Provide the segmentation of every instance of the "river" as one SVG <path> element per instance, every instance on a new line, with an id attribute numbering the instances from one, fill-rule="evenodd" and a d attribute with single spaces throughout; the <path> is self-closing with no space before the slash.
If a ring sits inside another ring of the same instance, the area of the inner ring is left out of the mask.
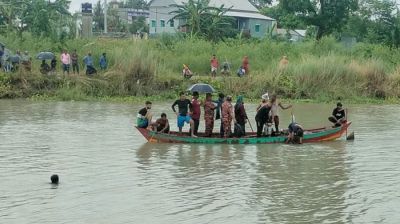
<path id="1" fill-rule="evenodd" d="M 123 103 L 73 102 L 35 102 L 23 100 L 1 100 L 0 108 L 0 223 L 36 223 L 40 224 L 55 223 L 147 223 L 151 224 L 180 223 L 228 223 L 232 224 L 255 223 L 398 223 L 400 219 L 399 209 L 400 203 L 400 136 L 399 105 L 348 105 L 349 116 L 353 123 L 351 130 L 355 132 L 355 141 L 341 140 L 323 143 L 298 145 L 203 145 L 149 144 L 134 128 L 136 114 L 141 106 Z M 309 128 L 329 125 L 327 117 L 335 105 L 297 104 L 293 111 L 298 122 Z M 154 114 L 159 115 L 163 110 L 172 118 L 170 103 L 153 104 Z M 289 123 L 291 110 L 281 112 L 282 129 Z M 60 176 L 60 184 L 56 186 L 50 184 L 50 177 L 54 172 Z M 255 105 L 247 105 L 248 114 L 253 118 Z M 169 120 L 175 130 L 175 119 Z"/>

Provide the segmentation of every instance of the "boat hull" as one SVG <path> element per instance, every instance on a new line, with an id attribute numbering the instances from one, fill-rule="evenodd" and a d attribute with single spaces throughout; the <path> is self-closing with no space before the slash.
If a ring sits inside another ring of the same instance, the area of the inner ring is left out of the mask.
<path id="1" fill-rule="evenodd" d="M 171 134 L 159 133 L 147 129 L 141 128 L 137 128 L 140 133 L 150 142 L 155 143 L 187 143 L 210 144 L 264 144 L 283 143 L 287 140 L 287 136 L 256 137 L 255 133 L 248 133 L 245 137 L 239 138 L 221 138 L 216 136 L 214 137 L 201 137 L 201 133 L 198 137 L 192 137 L 185 134 L 180 135 L 174 132 L 169 133 Z M 340 127 L 332 128 L 324 128 L 305 130 L 303 139 L 303 143 L 330 141 L 337 139 L 347 132 L 348 127 L 350 126 L 351 122 L 347 122 Z"/>

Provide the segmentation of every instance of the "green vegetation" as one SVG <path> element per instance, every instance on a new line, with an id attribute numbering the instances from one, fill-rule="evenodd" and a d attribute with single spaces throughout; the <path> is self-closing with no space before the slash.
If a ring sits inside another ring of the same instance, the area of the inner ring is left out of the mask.
<path id="1" fill-rule="evenodd" d="M 365 101 L 369 99 L 386 100 L 390 102 L 396 101 L 400 95 L 400 69 L 397 65 L 400 59 L 400 50 L 390 48 L 386 46 L 360 43 L 351 48 L 347 48 L 332 38 L 322 38 L 319 42 L 311 41 L 300 43 L 279 42 L 270 40 L 242 40 L 232 39 L 224 42 L 214 43 L 198 39 L 181 39 L 177 37 L 163 36 L 157 39 L 145 40 L 114 40 L 110 39 L 66 40 L 65 45 L 59 44 L 49 45 L 50 41 L 46 39 L 37 39 L 25 33 L 21 40 L 11 36 L 7 38 L 0 37 L 11 49 L 27 50 L 32 53 L 47 50 L 58 52 L 63 48 L 77 49 L 81 59 L 90 50 L 95 57 L 96 66 L 101 52 L 107 52 L 110 66 L 108 70 L 92 78 L 85 76 L 82 70 L 80 75 L 62 76 L 60 67 L 57 75 L 51 76 L 39 74 L 39 61 L 34 60 L 32 73 L 21 70 L 15 73 L 0 73 L 0 98 L 32 97 L 37 98 L 56 98 L 64 100 L 80 100 L 100 98 L 110 98 L 127 99 L 132 96 L 159 99 L 175 98 L 178 92 L 197 82 L 210 83 L 219 91 L 234 95 L 243 94 L 248 98 L 258 99 L 264 91 L 275 92 L 282 97 L 298 100 L 310 99 L 320 101 L 330 101 L 340 99 L 350 101 Z M 226 60 L 232 65 L 230 76 L 219 76 L 214 80 L 210 78 L 209 59 L 215 52 L 221 64 Z M 235 75 L 244 55 L 248 55 L 250 60 L 250 75 L 241 79 Z M 183 80 L 181 73 L 183 64 L 187 64 L 196 75 L 189 80 Z M 279 68 L 279 59 L 286 54 L 289 59 L 288 67 Z"/>

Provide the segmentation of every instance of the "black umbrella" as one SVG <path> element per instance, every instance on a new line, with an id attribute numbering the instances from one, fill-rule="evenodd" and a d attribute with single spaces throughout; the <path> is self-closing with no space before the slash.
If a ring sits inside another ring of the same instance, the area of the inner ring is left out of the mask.
<path id="1" fill-rule="evenodd" d="M 55 57 L 54 53 L 50 52 L 41 52 L 37 54 L 36 58 L 40 60 L 51 60 L 55 58 Z"/>
<path id="2" fill-rule="evenodd" d="M 188 90 L 188 91 L 192 92 L 207 93 L 211 93 L 215 92 L 215 89 L 211 86 L 209 84 L 199 83 L 197 84 L 195 84 L 191 86 Z"/>

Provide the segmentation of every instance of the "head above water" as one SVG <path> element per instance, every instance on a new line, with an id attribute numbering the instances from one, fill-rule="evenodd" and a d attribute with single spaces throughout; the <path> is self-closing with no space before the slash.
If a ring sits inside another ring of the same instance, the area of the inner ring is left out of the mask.
<path id="1" fill-rule="evenodd" d="M 226 98 L 227 101 L 230 102 L 232 101 L 232 96 L 229 96 L 229 94 Z"/>
<path id="2" fill-rule="evenodd" d="M 222 93 L 219 93 L 218 95 L 220 99 L 222 99 L 226 96 Z"/>
<path id="3" fill-rule="evenodd" d="M 161 118 L 167 118 L 167 117 L 166 113 L 162 113 L 161 116 Z"/>
<path id="4" fill-rule="evenodd" d="M 196 91 L 192 93 L 192 95 L 196 100 L 199 96 L 199 93 Z"/>
<path id="5" fill-rule="evenodd" d="M 206 100 L 210 101 L 212 98 L 212 94 L 210 93 L 206 93 Z"/>
<path id="6" fill-rule="evenodd" d="M 341 102 L 338 102 L 337 105 L 338 108 L 341 108 L 343 106 Z"/>
<path id="7" fill-rule="evenodd" d="M 57 174 L 53 174 L 50 179 L 51 179 L 51 183 L 54 184 L 58 184 L 59 182 L 59 178 Z"/>

